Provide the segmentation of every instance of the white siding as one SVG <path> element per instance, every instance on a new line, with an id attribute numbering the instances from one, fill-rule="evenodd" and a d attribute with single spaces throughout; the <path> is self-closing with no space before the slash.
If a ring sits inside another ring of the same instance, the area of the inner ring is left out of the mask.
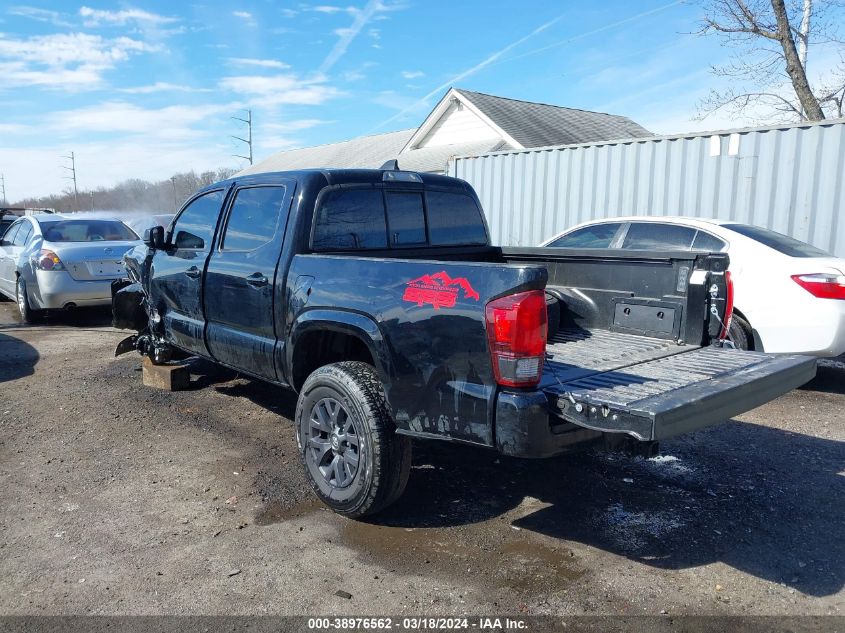
<path id="1" fill-rule="evenodd" d="M 845 119 L 830 121 L 666 137 L 648 138 L 460 157 L 450 161 L 449 174 L 467 180 L 479 194 L 495 244 L 533 246 L 580 222 L 626 215 L 675 215 L 732 220 L 766 227 L 812 244 L 839 257 L 845 257 Z"/>
<path id="2" fill-rule="evenodd" d="M 413 149 L 442 146 L 488 140 L 501 140 L 501 136 L 492 128 L 474 113 L 464 106 L 459 108 L 457 104 L 453 102 L 430 130 Z"/>

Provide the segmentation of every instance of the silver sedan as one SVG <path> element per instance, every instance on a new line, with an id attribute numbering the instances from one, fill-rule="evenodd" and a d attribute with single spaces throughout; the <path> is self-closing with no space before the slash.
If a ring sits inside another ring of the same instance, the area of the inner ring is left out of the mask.
<path id="1" fill-rule="evenodd" d="M 123 254 L 140 243 L 139 236 L 119 220 L 112 219 L 65 216 L 51 214 L 22 217 L 9 227 L 0 239 L 0 294 L 17 301 L 23 322 L 32 322 L 43 310 L 68 309 L 80 306 L 110 305 L 111 301 L 111 281 L 126 277 L 122 261 Z"/>

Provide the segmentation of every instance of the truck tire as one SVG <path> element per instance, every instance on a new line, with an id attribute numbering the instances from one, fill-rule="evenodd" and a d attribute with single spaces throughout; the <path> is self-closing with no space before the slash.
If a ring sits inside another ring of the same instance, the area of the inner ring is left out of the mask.
<path id="1" fill-rule="evenodd" d="M 365 363 L 348 361 L 327 365 L 315 370 L 306 380 L 299 394 L 295 418 L 298 446 L 306 475 L 316 495 L 335 512 L 353 519 L 375 514 L 394 502 L 401 496 L 408 481 L 411 463 L 411 443 L 409 438 L 398 434 L 385 397 L 383 387 L 373 367 Z"/>

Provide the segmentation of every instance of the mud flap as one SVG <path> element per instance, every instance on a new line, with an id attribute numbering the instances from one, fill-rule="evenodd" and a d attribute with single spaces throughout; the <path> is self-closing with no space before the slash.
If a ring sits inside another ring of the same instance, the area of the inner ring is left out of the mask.
<path id="1" fill-rule="evenodd" d="M 138 337 L 137 335 L 132 335 L 120 341 L 117 346 L 114 353 L 115 357 L 119 356 L 128 352 L 134 351 L 136 348 L 136 344 Z"/>

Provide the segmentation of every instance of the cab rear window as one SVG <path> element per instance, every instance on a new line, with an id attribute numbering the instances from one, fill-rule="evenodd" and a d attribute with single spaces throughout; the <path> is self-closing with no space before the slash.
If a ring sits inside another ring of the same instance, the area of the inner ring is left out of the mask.
<path id="1" fill-rule="evenodd" d="M 329 189 L 319 200 L 314 222 L 312 245 L 315 251 L 371 250 L 410 247 L 470 245 L 485 245 L 489 242 L 481 210 L 473 198 L 461 193 L 436 190 L 418 191 L 375 188 L 343 188 Z"/>

